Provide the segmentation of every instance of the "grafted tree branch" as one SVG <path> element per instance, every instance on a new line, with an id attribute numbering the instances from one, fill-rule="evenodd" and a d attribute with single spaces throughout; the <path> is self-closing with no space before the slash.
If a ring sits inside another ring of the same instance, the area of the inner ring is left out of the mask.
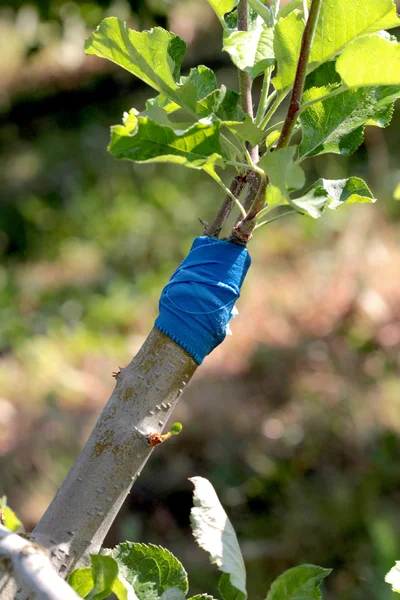
<path id="1" fill-rule="evenodd" d="M 10 531 L 0 524 L 0 557 L 4 558 L 3 565 L 3 573 L 0 579 L 0 598 L 5 599 L 6 595 L 11 598 L 18 593 L 17 587 L 12 580 L 16 581 L 29 598 L 41 600 L 78 600 L 80 597 L 54 569 L 46 552 L 39 546 Z"/>

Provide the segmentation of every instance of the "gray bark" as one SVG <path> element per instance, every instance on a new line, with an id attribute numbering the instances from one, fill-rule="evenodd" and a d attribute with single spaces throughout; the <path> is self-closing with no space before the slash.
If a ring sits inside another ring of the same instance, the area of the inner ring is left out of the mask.
<path id="1" fill-rule="evenodd" d="M 80 455 L 33 533 L 33 537 L 38 544 L 50 550 L 53 566 L 64 577 L 72 568 L 86 564 L 89 553 L 98 553 L 106 534 L 153 449 L 148 445 L 147 434 L 155 432 L 161 432 L 180 396 L 198 366 L 194 359 L 170 339 L 154 328 L 136 356 L 118 375 L 115 389 Z"/>
<path id="2" fill-rule="evenodd" d="M 15 579 L 32 600 L 79 600 L 80 596 L 55 572 L 45 551 L 36 545 L 0 525 L 0 557 L 5 557 L 5 576 L 0 578 L 0 598 L 4 597 L 2 592 L 3 582 L 7 587 L 9 584 L 8 579 Z M 17 587 L 15 583 L 8 588 L 8 594 L 12 597 L 17 594 Z"/>

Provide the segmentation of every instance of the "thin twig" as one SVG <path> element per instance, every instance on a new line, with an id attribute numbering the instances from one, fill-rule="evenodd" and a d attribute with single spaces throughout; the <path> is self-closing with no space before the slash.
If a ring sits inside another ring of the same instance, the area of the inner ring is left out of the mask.
<path id="1" fill-rule="evenodd" d="M 29 541 L 10 531 L 4 526 L 0 525 L 0 557 L 9 559 L 8 568 L 11 575 L 31 598 L 36 598 L 46 600 L 79 600 L 80 597 L 54 569 L 47 554 L 43 548 Z"/>
<path id="2" fill-rule="evenodd" d="M 295 79 L 290 102 L 287 114 L 277 146 L 277 150 L 288 145 L 299 113 L 301 99 L 303 92 L 305 79 L 307 74 L 307 68 L 312 45 L 322 1 L 323 0 L 311 0 L 309 16 L 303 34 Z"/>
<path id="3" fill-rule="evenodd" d="M 230 240 L 239 244 L 246 245 L 252 236 L 253 231 L 257 223 L 257 216 L 259 211 L 264 207 L 265 201 L 265 195 L 267 183 L 268 183 L 266 179 L 262 179 L 259 175 L 253 172 L 258 177 L 260 181 L 257 188 L 255 186 L 255 195 L 253 196 L 250 208 L 246 217 L 235 224 L 231 234 Z"/>
<path id="4" fill-rule="evenodd" d="M 258 107 L 255 120 L 255 124 L 258 126 L 260 125 L 263 119 L 268 103 L 270 99 L 268 96 L 268 91 L 269 91 L 271 75 L 273 67 L 267 67 L 264 73 L 262 88 Z"/>
<path id="5" fill-rule="evenodd" d="M 206 227 L 203 233 L 204 236 L 218 238 L 222 229 L 230 214 L 235 203 L 231 196 L 227 194 L 216 215 L 211 224 Z M 230 187 L 230 193 L 238 199 L 242 191 L 246 184 L 247 177 L 245 176 L 237 175 L 233 180 Z"/>
<path id="6" fill-rule="evenodd" d="M 241 100 L 241 105 L 244 112 L 249 114 L 252 120 L 253 118 L 253 106 L 251 89 L 252 85 L 250 76 L 247 72 L 239 70 L 238 72 L 239 76 L 239 84 Z M 238 31 L 248 31 L 248 11 L 247 0 L 240 0 L 238 6 Z M 247 143 L 247 147 L 254 163 L 257 163 L 259 158 L 258 149 L 257 145 L 253 147 L 248 141 Z"/>

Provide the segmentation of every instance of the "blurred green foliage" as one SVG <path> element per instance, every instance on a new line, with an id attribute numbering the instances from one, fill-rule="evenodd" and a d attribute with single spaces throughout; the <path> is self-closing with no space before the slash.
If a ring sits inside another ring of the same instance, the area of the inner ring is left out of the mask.
<path id="1" fill-rule="evenodd" d="M 350 172 L 365 177 L 380 201 L 373 207 L 350 208 L 317 223 L 299 216 L 260 230 L 250 247 L 254 262 L 239 307 L 241 314 L 233 324 L 234 335 L 207 361 L 174 416 L 184 423 L 183 433 L 155 451 L 110 534 L 108 545 L 126 539 L 163 544 L 186 562 L 192 583 L 191 594 L 205 590 L 204 579 L 209 578 L 209 593 L 216 593 L 217 572 L 213 580 L 206 560 L 194 546 L 187 526 L 192 494 L 189 476 L 202 475 L 211 479 L 238 532 L 248 569 L 250 596 L 263 598 L 271 581 L 286 568 L 308 561 L 335 569 L 327 584 L 328 598 L 350 597 L 354 600 L 392 597 L 383 576 L 400 556 L 399 503 L 400 460 L 399 361 L 400 335 L 399 226 L 400 206 L 392 197 L 400 180 L 398 135 L 400 120 L 398 111 L 388 131 L 367 130 L 366 143 L 357 154 L 347 159 L 330 155 L 316 159 L 308 168 L 309 179 L 344 177 Z M 58 487 L 113 386 L 112 371 L 136 352 L 156 316 L 159 292 L 201 228 L 197 218 L 211 219 L 222 197 L 216 185 L 198 173 L 177 168 L 119 163 L 107 156 L 108 130 L 130 106 L 144 106 L 143 88 L 132 77 L 84 56 L 82 41 L 106 13 L 129 19 L 137 28 L 168 23 L 189 42 L 188 60 L 194 64 L 209 59 L 218 70 L 219 83 L 235 86 L 236 73 L 226 67 L 226 58 L 213 50 L 218 46 L 218 24 L 202 0 L 183 2 L 82 2 L 43 1 L 0 5 L 0 45 L 5 67 L 0 76 L 0 450 L 1 489 L 28 528 L 35 523 Z"/>

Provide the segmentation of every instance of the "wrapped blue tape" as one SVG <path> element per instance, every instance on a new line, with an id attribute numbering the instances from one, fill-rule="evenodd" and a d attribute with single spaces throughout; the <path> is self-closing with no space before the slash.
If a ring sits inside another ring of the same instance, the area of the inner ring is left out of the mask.
<path id="1" fill-rule="evenodd" d="M 230 320 L 234 315 L 234 304 L 239 297 L 241 287 L 252 260 L 246 248 L 227 241 L 206 237 L 196 237 L 188 255 L 174 273 L 162 292 L 159 304 L 159 315 L 155 322 L 156 328 L 169 337 L 185 350 L 200 364 L 211 351 L 225 339 Z"/>

